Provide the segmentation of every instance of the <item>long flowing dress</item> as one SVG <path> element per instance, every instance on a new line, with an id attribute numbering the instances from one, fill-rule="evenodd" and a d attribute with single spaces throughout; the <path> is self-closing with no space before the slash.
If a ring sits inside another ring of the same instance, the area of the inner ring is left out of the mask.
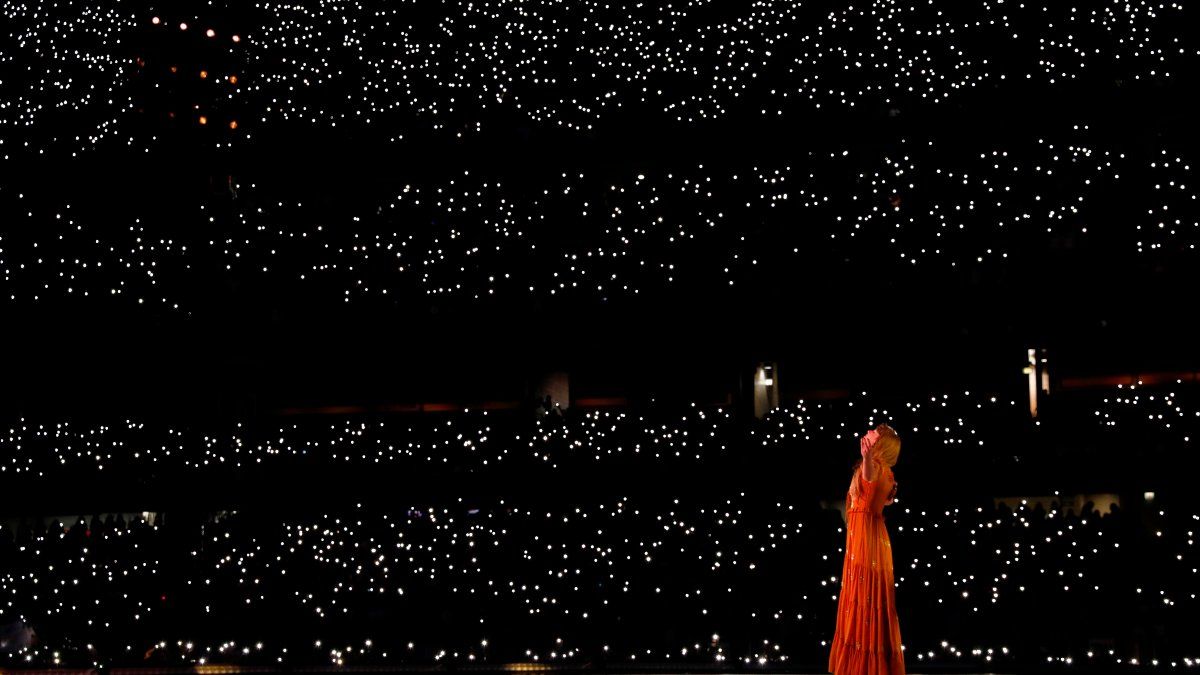
<path id="1" fill-rule="evenodd" d="M 889 503 L 895 480 L 890 467 L 885 466 L 874 482 L 866 480 L 859 469 L 852 480 L 857 482 L 858 499 L 853 501 L 852 491 L 847 492 L 847 533 L 836 626 L 828 663 L 828 671 L 837 675 L 904 675 L 905 669 L 900 630 L 896 608 L 892 552 L 882 510 Z"/>

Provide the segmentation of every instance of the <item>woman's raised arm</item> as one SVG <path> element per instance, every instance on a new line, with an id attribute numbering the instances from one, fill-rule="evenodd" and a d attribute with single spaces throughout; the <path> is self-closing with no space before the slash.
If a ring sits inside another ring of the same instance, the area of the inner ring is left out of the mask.
<path id="1" fill-rule="evenodd" d="M 872 449 L 879 435 L 877 431 L 872 430 L 860 438 L 860 453 L 863 457 L 862 468 L 863 478 L 869 482 L 873 482 L 878 479 L 879 473 L 877 465 L 877 460 Z"/>

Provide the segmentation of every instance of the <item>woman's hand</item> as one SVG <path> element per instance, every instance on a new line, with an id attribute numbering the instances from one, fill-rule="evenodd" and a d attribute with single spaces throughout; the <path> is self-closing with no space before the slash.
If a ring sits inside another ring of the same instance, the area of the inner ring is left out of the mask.
<path id="1" fill-rule="evenodd" d="M 870 482 L 874 482 L 878 478 L 877 459 L 873 450 L 875 443 L 879 436 L 878 431 L 872 430 L 864 434 L 860 439 L 860 452 L 863 458 L 862 467 L 863 478 Z"/>
<path id="2" fill-rule="evenodd" d="M 860 437 L 860 453 L 865 461 L 872 459 L 874 456 L 872 452 L 875 442 L 879 438 L 879 434 L 876 430 L 872 430 Z"/>

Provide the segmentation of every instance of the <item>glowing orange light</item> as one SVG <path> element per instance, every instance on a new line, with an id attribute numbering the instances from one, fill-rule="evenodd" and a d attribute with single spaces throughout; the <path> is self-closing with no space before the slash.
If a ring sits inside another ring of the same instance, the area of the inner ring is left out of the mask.
<path id="1" fill-rule="evenodd" d="M 175 73 L 177 72 L 177 66 L 170 66 L 170 72 Z"/>
<path id="2" fill-rule="evenodd" d="M 237 35 L 233 35 L 232 38 L 233 42 L 240 42 L 240 37 Z"/>
<path id="3" fill-rule="evenodd" d="M 199 118 L 199 122 L 202 126 L 207 124 L 207 117 L 202 115 Z"/>
<path id="4" fill-rule="evenodd" d="M 206 36 L 210 38 L 214 37 L 215 35 L 215 31 L 211 28 L 206 31 Z"/>
<path id="5" fill-rule="evenodd" d="M 238 125 L 236 120 L 232 120 L 229 124 L 230 129 L 236 129 Z"/>
<path id="6" fill-rule="evenodd" d="M 208 74 L 206 70 L 201 70 L 199 75 L 201 79 L 206 79 Z"/>

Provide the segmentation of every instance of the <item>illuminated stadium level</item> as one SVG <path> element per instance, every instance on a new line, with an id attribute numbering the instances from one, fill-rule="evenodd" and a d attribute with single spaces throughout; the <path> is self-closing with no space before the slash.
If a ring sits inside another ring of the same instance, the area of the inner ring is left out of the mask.
<path id="1" fill-rule="evenodd" d="M 26 572 L 0 583 L 0 591 L 26 609 L 8 629 L 12 666 L 194 667 L 198 665 L 266 670 L 338 666 L 351 668 L 504 669 L 523 662 L 580 670 L 698 670 L 754 668 L 771 672 L 812 672 L 826 650 L 837 601 L 844 525 L 840 515 L 805 501 L 741 492 L 694 498 L 666 494 L 579 501 L 551 508 L 516 497 L 487 501 L 457 498 L 398 509 L 353 505 L 311 516 L 279 516 L 261 512 L 159 513 L 152 518 L 103 515 L 81 523 L 27 522 L 0 530 L 7 565 Z M 1077 510 L 1067 500 L 937 504 L 919 496 L 899 499 L 888 519 L 897 547 L 897 595 L 904 600 L 906 659 L 917 672 L 1018 671 L 1075 667 L 1106 672 L 1153 661 L 1185 667 L 1191 643 L 1183 634 L 1150 643 L 1137 636 L 1139 626 L 1180 626 L 1179 612 L 1195 602 L 1187 533 L 1200 519 L 1196 510 L 1154 497 L 1094 511 L 1092 502 Z M 1103 611 L 1114 597 L 1152 595 L 1122 617 Z M 1062 607 L 1055 616 L 1037 610 L 1049 600 Z M 64 586 L 53 581 L 61 573 L 79 581 Z"/>

